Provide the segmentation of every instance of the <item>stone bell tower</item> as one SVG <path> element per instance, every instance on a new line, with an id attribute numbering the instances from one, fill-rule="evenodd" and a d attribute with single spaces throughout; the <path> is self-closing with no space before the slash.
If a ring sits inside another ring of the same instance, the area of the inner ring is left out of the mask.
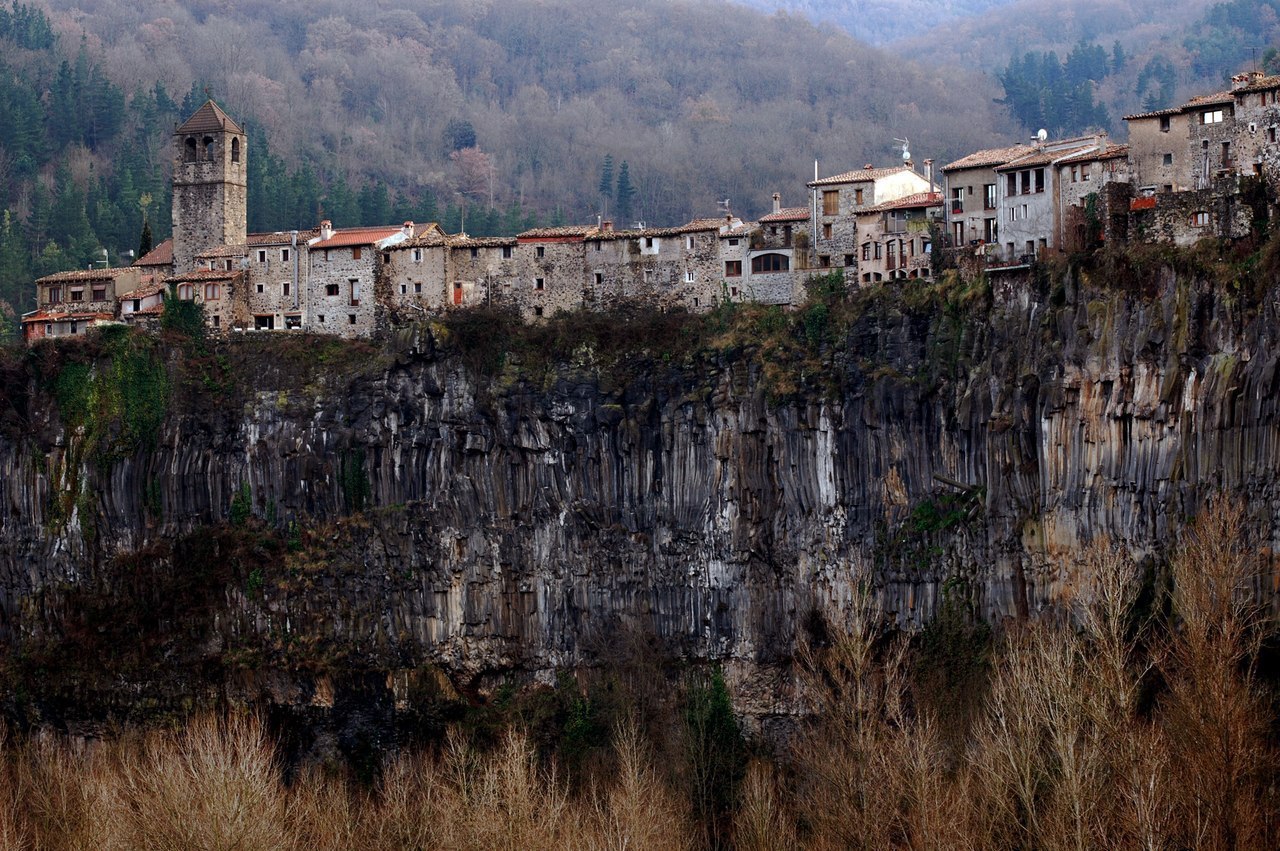
<path id="1" fill-rule="evenodd" d="M 192 270 L 195 255 L 212 247 L 224 245 L 243 245 L 246 241 L 247 218 L 246 137 L 244 130 L 210 99 L 175 130 L 173 138 L 174 159 L 173 176 L 172 224 L 175 271 L 180 274 Z"/>

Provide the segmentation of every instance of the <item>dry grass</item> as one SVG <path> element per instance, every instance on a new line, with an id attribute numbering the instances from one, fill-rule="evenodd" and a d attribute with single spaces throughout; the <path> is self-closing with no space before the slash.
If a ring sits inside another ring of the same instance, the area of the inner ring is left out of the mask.
<path id="1" fill-rule="evenodd" d="M 696 822 L 694 779 L 669 767 L 670 751 L 650 730 L 627 722 L 612 732 L 612 750 L 575 786 L 536 755 L 528 737 L 511 730 L 487 753 L 452 734 L 438 753 L 405 753 L 387 762 L 376 788 L 364 788 L 342 775 L 307 769 L 286 786 L 272 741 L 255 717 L 195 718 L 184 729 L 83 745 L 43 735 L 12 743 L 0 733 L 0 848 L 45 851 L 60 849 L 276 849 L 310 851 L 349 849 L 612 849 L 628 851 L 730 847 L 751 851 L 779 849 L 1260 849 L 1277 847 L 1280 777 L 1274 743 L 1275 705 L 1255 667 L 1272 625 L 1260 604 L 1260 561 L 1244 539 L 1239 508 L 1223 506 L 1202 516 L 1172 562 L 1168 618 L 1134 616 L 1138 572 L 1105 540 L 1090 547 L 1064 612 L 1005 631 L 994 653 L 980 711 L 965 714 L 967 728 L 958 747 L 947 745 L 945 707 L 913 694 L 912 655 L 906 643 L 885 638 L 884 621 L 867 596 L 844 623 L 829 623 L 797 657 L 814 719 L 783 761 L 752 760 L 722 831 Z"/>

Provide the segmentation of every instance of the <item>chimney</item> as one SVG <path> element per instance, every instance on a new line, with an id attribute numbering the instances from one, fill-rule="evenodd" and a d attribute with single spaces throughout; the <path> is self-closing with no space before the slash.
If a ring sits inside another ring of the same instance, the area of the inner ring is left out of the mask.
<path id="1" fill-rule="evenodd" d="M 868 171 L 873 169 L 873 165 L 870 163 L 868 163 L 864 165 L 864 170 L 868 170 Z"/>
<path id="2" fill-rule="evenodd" d="M 404 221 L 402 228 L 402 232 L 406 238 L 413 238 L 414 234 L 415 226 L 413 221 Z"/>
<path id="3" fill-rule="evenodd" d="M 331 221 L 329 220 L 322 220 L 320 224 L 320 232 L 321 240 L 326 240 L 331 239 L 334 233 Z"/>
<path id="4" fill-rule="evenodd" d="M 613 230 L 613 224 L 612 220 L 606 220 L 608 219 L 602 221 L 601 228 L 602 232 L 607 233 L 611 233 Z"/>
<path id="5" fill-rule="evenodd" d="M 1234 75 L 1231 79 L 1232 83 L 1232 92 L 1241 89 L 1261 81 L 1265 76 L 1262 70 L 1252 70 L 1246 72 Z"/>
<path id="6" fill-rule="evenodd" d="M 933 162 L 932 158 L 928 158 L 923 161 L 926 171 L 926 176 L 928 181 L 930 194 L 934 193 Z"/>
<path id="7" fill-rule="evenodd" d="M 772 212 L 777 213 L 781 211 L 780 200 L 780 193 L 774 192 L 772 197 L 773 203 L 773 207 Z"/>

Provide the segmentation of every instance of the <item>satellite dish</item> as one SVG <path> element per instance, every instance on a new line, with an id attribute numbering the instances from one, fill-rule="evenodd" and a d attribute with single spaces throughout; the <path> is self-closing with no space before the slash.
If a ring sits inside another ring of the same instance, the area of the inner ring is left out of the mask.
<path id="1" fill-rule="evenodd" d="M 909 149 L 909 141 L 904 137 L 903 139 L 894 139 L 894 141 L 900 143 L 902 147 L 902 159 L 904 163 L 909 162 L 911 158 L 911 155 Z"/>
<path id="2" fill-rule="evenodd" d="M 1041 143 L 1047 141 L 1048 136 L 1047 129 L 1042 128 L 1037 131 L 1036 138 Z"/>

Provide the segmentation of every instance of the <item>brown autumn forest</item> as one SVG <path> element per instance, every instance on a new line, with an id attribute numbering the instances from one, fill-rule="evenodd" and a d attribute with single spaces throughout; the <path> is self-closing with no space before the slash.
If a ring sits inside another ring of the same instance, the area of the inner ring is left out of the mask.
<path id="1" fill-rule="evenodd" d="M 867 600 L 846 623 L 816 622 L 796 659 L 812 714 L 785 750 L 772 751 L 739 735 L 720 682 L 692 679 L 673 689 L 643 654 L 596 676 L 610 681 L 578 684 L 594 695 L 608 694 L 608 728 L 588 735 L 572 710 L 558 737 L 544 737 L 547 717 L 531 702 L 501 725 L 456 726 L 436 747 L 401 753 L 362 773 L 343 766 L 285 766 L 266 726 L 255 717 L 198 718 L 176 731 L 160 730 L 91 743 L 27 736 L 4 744 L 0 765 L 0 842 L 7 849 L 401 849 L 405 848 L 818 849 L 1050 849 L 1273 849 L 1280 839 L 1275 696 L 1267 685 L 1274 656 L 1273 620 L 1258 603 L 1261 555 L 1242 535 L 1242 509 L 1226 503 L 1203 513 L 1154 581 L 1104 540 L 1090 545 L 1067 604 L 1033 622 L 989 630 L 966 619 L 960 600 L 914 638 L 889 632 Z"/>

